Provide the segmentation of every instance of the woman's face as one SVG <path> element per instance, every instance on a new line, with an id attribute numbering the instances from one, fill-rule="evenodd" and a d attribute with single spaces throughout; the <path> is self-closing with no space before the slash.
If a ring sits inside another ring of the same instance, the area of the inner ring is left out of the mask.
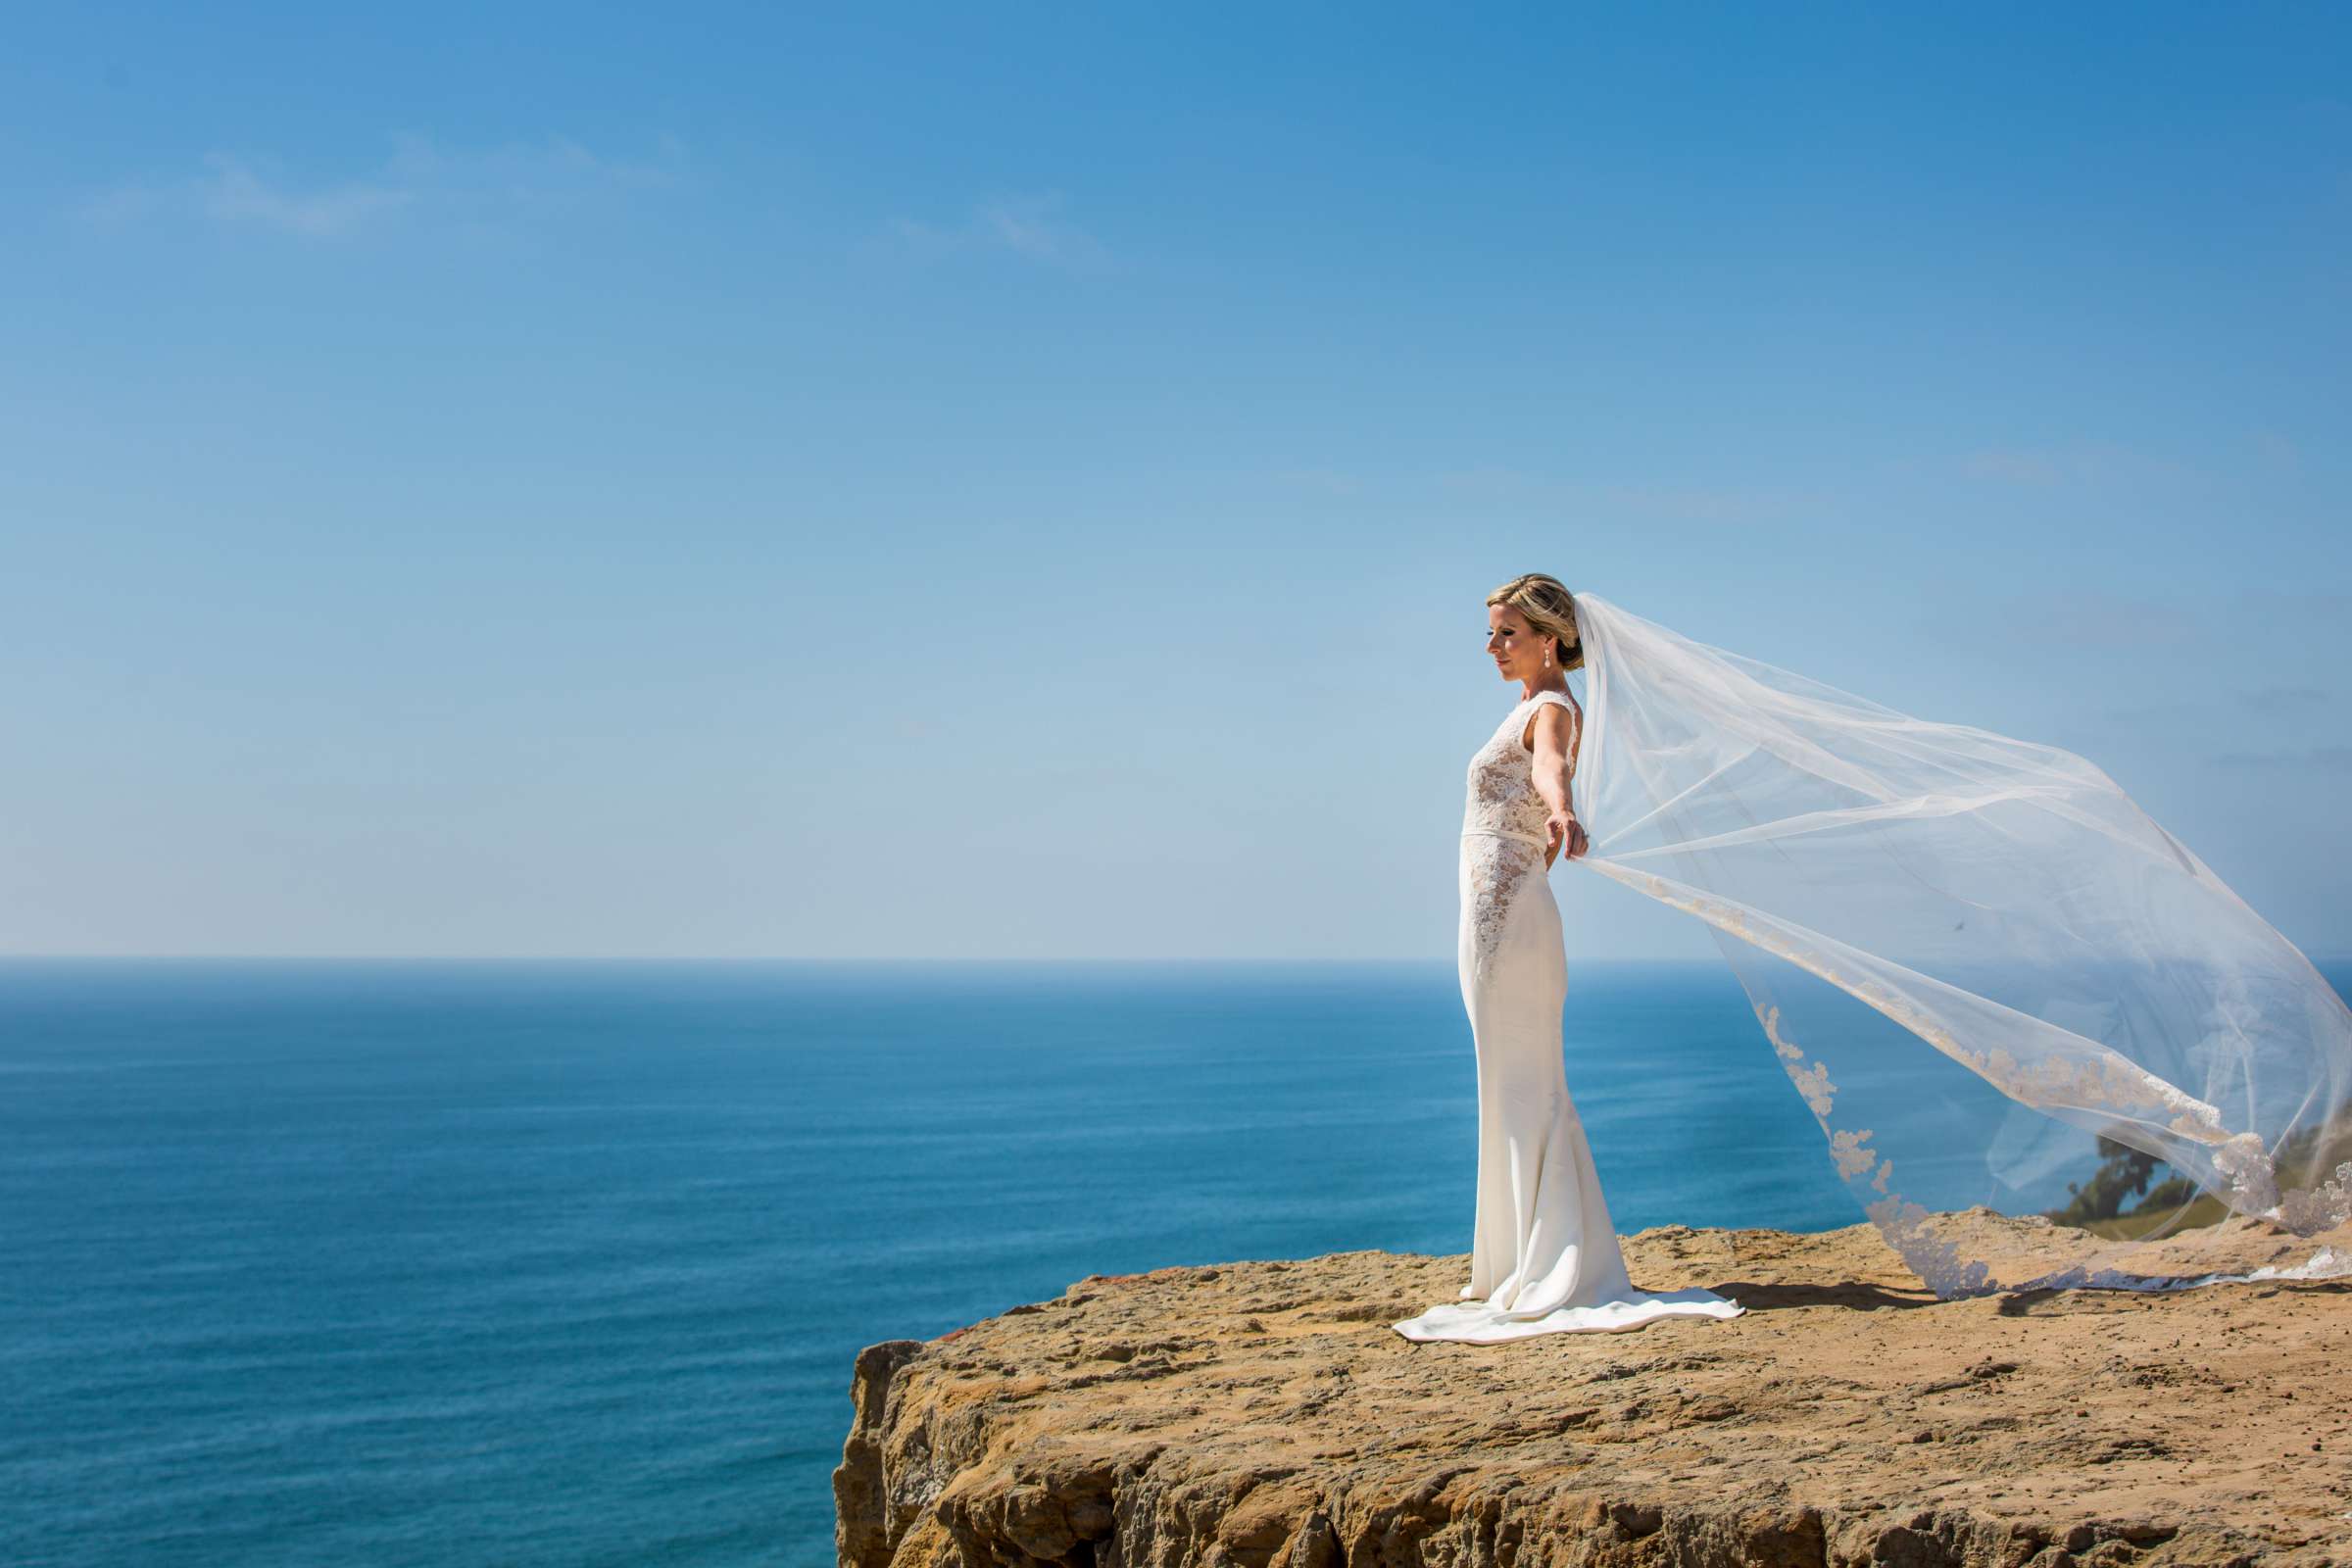
<path id="1" fill-rule="evenodd" d="M 1544 667 L 1544 660 L 1551 643 L 1550 638 L 1534 630 L 1518 611 L 1502 605 L 1490 606 L 1490 633 L 1487 650 L 1496 663 L 1502 678 L 1522 681 L 1540 677 Z"/>

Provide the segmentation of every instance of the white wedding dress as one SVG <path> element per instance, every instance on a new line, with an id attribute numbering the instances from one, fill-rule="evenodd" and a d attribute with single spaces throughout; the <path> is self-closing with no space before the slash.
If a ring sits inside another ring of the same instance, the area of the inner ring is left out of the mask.
<path id="1" fill-rule="evenodd" d="M 1410 1340 L 1494 1343 L 1551 1333 L 1629 1330 L 1665 1316 L 1733 1317 L 1745 1309 L 1704 1289 L 1651 1294 L 1630 1282 L 1582 1123 L 1565 1084 L 1562 1022 L 1567 977 L 1562 925 L 1544 858 L 1546 808 L 1536 790 L 1525 733 L 1540 704 L 1565 706 L 1581 729 L 1581 713 L 1558 692 L 1542 692 L 1517 704 L 1471 760 L 1460 858 L 1459 977 L 1476 1048 L 1479 1136 L 1471 1280 L 1459 1301 L 1440 1304 L 1392 1327 Z"/>

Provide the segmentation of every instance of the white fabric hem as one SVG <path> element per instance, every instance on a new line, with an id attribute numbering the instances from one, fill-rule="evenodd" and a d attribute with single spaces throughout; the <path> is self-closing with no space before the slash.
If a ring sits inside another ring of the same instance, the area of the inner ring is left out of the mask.
<path id="1" fill-rule="evenodd" d="M 1435 1305 L 1416 1317 L 1391 1324 L 1399 1335 L 1416 1342 L 1450 1341 L 1473 1343 L 1500 1343 L 1555 1333 L 1630 1331 L 1666 1317 L 1702 1317 L 1727 1320 L 1747 1310 L 1731 1299 L 1700 1288 L 1674 1292 L 1648 1293 L 1588 1305 L 1560 1307 L 1532 1318 L 1478 1301 Z"/>

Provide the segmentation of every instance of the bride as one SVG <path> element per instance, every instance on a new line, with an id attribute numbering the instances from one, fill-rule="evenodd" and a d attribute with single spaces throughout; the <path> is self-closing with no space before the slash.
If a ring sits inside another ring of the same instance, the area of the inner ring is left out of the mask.
<path id="1" fill-rule="evenodd" d="M 1524 695 L 1471 760 L 1460 854 L 1459 978 L 1474 1036 L 1480 1114 L 1477 1190 L 1468 1303 L 1445 1303 L 1393 1326 L 1408 1339 L 1494 1342 L 1555 1332 L 1632 1329 L 1665 1315 L 1734 1316 L 1743 1308 L 1710 1292 L 1641 1293 L 1629 1280 L 1584 1130 L 1565 1082 L 1562 1031 L 1566 971 L 1559 910 L 1544 874 L 1562 852 L 1573 859 L 1589 846 L 1570 800 L 1583 715 L 1564 679 L 1583 660 L 1572 596 L 1555 578 L 1525 574 L 1490 594 L 1488 650 L 1503 679 L 1520 683 Z"/>
<path id="2" fill-rule="evenodd" d="M 2167 1289 L 2229 1277 L 2343 1272 L 2352 1253 L 2352 1010 L 2305 957 L 2091 761 L 2053 747 L 1915 717 L 1779 667 L 1692 640 L 1543 574 L 1526 574 L 1489 594 L 1489 654 L 1523 694 L 1471 760 L 1460 858 L 1459 977 L 1475 1044 L 1481 1120 L 1470 1281 L 1457 1299 L 1392 1326 L 1409 1339 L 1494 1342 L 1555 1332 L 1630 1329 L 1667 1315 L 1736 1316 L 1740 1306 L 1706 1290 L 1643 1293 L 1630 1283 L 1561 1059 L 1566 968 L 1549 866 L 1567 860 L 1705 921 L 1753 1004 L 1763 1037 L 1821 1128 L 1836 1171 L 1887 1243 L 1940 1298 L 2044 1286 Z M 1582 668 L 1591 722 L 1564 679 Z"/>

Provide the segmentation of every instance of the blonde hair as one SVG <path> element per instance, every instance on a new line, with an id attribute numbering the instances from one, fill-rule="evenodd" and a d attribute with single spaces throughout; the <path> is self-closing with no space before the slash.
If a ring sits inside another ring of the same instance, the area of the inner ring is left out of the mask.
<path id="1" fill-rule="evenodd" d="M 1491 592 L 1484 602 L 1489 606 L 1502 605 L 1519 612 L 1539 634 L 1551 636 L 1556 641 L 1559 665 L 1564 671 L 1580 668 L 1584 660 L 1573 596 L 1559 580 L 1546 574 L 1533 573 L 1516 576 Z"/>

